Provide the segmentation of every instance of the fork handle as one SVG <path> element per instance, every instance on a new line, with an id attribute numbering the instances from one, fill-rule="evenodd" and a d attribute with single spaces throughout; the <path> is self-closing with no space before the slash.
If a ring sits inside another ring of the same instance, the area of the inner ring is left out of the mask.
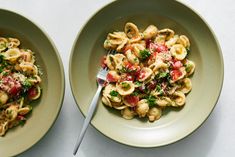
<path id="1" fill-rule="evenodd" d="M 81 132 L 75 146 L 73 153 L 73 155 L 76 155 L 78 149 L 82 141 L 82 139 L 83 139 L 88 126 L 93 116 L 93 114 L 96 108 L 98 99 L 99 99 L 99 96 L 102 89 L 102 87 L 103 86 L 99 85 L 95 95 L 94 96 L 91 103 L 89 108 L 88 111 L 87 117 L 85 119 Z"/>

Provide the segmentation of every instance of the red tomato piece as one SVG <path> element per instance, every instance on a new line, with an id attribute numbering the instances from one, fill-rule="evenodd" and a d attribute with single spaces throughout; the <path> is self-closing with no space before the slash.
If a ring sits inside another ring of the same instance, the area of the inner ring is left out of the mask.
<path id="1" fill-rule="evenodd" d="M 183 65 L 181 61 L 177 60 L 174 60 L 170 63 L 172 63 L 173 69 L 178 69 L 182 67 Z"/>
<path id="2" fill-rule="evenodd" d="M 151 43 L 152 43 L 151 39 L 147 39 L 146 41 L 145 39 L 146 47 L 147 48 L 149 48 Z"/>
<path id="3" fill-rule="evenodd" d="M 130 45 L 126 45 L 124 49 L 124 53 L 129 50 L 132 50 L 132 46 Z"/>
<path id="4" fill-rule="evenodd" d="M 156 51 L 159 52 L 168 51 L 168 49 L 166 45 L 157 45 Z"/>
<path id="5" fill-rule="evenodd" d="M 106 77 L 107 81 L 110 82 L 117 82 L 118 81 L 112 74 L 108 73 Z"/>
<path id="6" fill-rule="evenodd" d="M 138 96 L 128 95 L 129 96 L 125 96 L 124 99 L 127 103 L 133 106 L 136 106 L 139 101 L 139 97 Z"/>
<path id="7" fill-rule="evenodd" d="M 29 89 L 28 92 L 28 96 L 30 99 L 36 96 L 38 93 L 37 89 L 34 87 L 33 87 Z"/>
<path id="8" fill-rule="evenodd" d="M 171 77 L 173 80 L 177 80 L 182 74 L 182 72 L 181 71 L 177 69 L 178 70 L 174 69 L 176 70 L 172 70 L 170 73 Z"/>
<path id="9" fill-rule="evenodd" d="M 102 68 L 106 68 L 107 67 L 106 62 L 106 57 L 108 56 L 103 56 L 101 60 L 101 66 Z"/>

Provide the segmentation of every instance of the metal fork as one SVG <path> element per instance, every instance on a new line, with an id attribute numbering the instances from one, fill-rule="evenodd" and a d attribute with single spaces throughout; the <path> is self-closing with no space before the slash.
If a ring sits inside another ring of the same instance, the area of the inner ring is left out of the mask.
<path id="1" fill-rule="evenodd" d="M 106 81 L 106 77 L 108 72 L 108 68 L 107 67 L 105 68 L 101 68 L 98 73 L 96 77 L 97 77 L 98 88 L 93 98 L 89 108 L 88 111 L 88 113 L 86 117 L 81 131 L 78 139 L 75 146 L 73 153 L 73 155 L 76 155 L 78 149 L 83 139 L 88 126 L 93 116 L 94 112 L 96 108 L 100 93 L 101 93 L 102 88 L 103 88 Z M 109 49 L 108 54 L 114 54 L 115 52 L 114 50 L 110 50 Z"/>

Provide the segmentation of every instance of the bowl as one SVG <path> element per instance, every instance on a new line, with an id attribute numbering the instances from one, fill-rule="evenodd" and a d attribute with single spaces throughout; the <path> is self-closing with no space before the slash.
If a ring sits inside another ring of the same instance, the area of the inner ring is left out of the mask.
<path id="1" fill-rule="evenodd" d="M 222 54 L 218 43 L 214 34 L 206 22 L 193 10 L 181 2 L 169 0 L 134 0 L 127 0 L 123 1 L 115 1 L 105 6 L 92 16 L 84 26 L 75 40 L 70 58 L 70 62 L 69 71 L 71 88 L 78 107 L 85 117 L 86 116 L 90 102 L 97 88 L 96 81 L 96 75 L 100 67 L 100 60 L 106 52 L 103 47 L 103 43 L 108 33 L 119 30 L 123 31 L 126 22 L 134 22 L 141 30 L 151 24 L 155 25 L 160 29 L 167 28 L 171 28 L 178 34 L 184 34 L 189 37 L 191 44 L 191 51 L 189 55 L 189 59 L 194 61 L 196 65 L 196 69 L 192 78 L 193 90 L 187 95 L 186 104 L 181 110 L 171 110 L 164 114 L 161 119 L 152 123 L 146 121 L 142 121 L 137 118 L 130 120 L 126 120 L 121 117 L 120 113 L 106 107 L 99 101 L 98 107 L 91 123 L 96 129 L 106 136 L 120 143 L 136 147 L 155 147 L 167 145 L 177 141 L 189 135 L 198 128 L 209 116 L 216 104 L 220 94 L 223 82 L 223 75 L 224 71 Z"/>
<path id="2" fill-rule="evenodd" d="M 36 60 L 36 64 L 40 66 L 42 70 L 42 81 L 41 85 L 42 89 L 42 93 L 41 98 L 33 103 L 33 110 L 29 117 L 24 126 L 18 126 L 9 130 L 4 137 L 0 137 L 0 156 L 14 156 L 28 149 L 40 140 L 48 131 L 54 123 L 58 115 L 62 105 L 65 87 L 64 82 L 64 73 L 62 63 L 57 50 L 52 42 L 45 32 L 34 23 L 30 20 L 17 13 L 8 10 L 0 9 L 0 37 L 11 37 L 18 38 L 21 42 L 21 48 L 27 48 L 35 52 Z"/>

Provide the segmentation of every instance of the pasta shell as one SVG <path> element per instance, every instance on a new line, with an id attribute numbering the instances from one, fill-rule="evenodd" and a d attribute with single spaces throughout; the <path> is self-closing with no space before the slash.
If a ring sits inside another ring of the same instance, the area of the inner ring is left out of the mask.
<path id="1" fill-rule="evenodd" d="M 164 35 L 166 39 L 167 40 L 168 40 L 174 36 L 175 34 L 176 33 L 172 30 L 168 28 L 160 30 L 158 32 L 159 35 Z"/>
<path id="2" fill-rule="evenodd" d="M 135 65 L 139 64 L 139 59 L 130 51 L 132 50 L 129 50 L 127 51 L 126 52 L 127 59 L 130 63 L 135 64 L 137 64 Z"/>
<path id="3" fill-rule="evenodd" d="M 167 69 L 168 67 L 168 65 L 161 60 L 157 59 L 159 60 L 157 60 L 152 64 L 149 66 L 150 70 L 151 68 L 153 72 L 155 72 L 159 70 L 160 69 Z"/>
<path id="4" fill-rule="evenodd" d="M 114 55 L 107 55 L 106 60 L 106 64 L 110 70 L 114 70 L 116 68 L 116 64 Z"/>
<path id="5" fill-rule="evenodd" d="M 139 101 L 136 108 L 136 112 L 139 116 L 140 117 L 145 117 L 147 114 L 149 110 L 149 106 L 146 99 L 143 99 Z"/>
<path id="6" fill-rule="evenodd" d="M 21 62 L 19 65 L 19 66 L 23 72 L 25 72 L 27 74 L 33 75 L 37 75 L 38 73 L 38 69 L 33 63 L 27 62 Z"/>
<path id="7" fill-rule="evenodd" d="M 149 25 L 145 30 L 143 33 L 144 37 L 144 39 L 148 39 L 155 38 L 158 32 L 158 31 L 157 27 L 153 25 Z"/>
<path id="8" fill-rule="evenodd" d="M 18 107 L 16 105 L 12 105 L 8 107 L 5 111 L 6 117 L 7 117 L 9 121 L 11 121 L 15 120 L 18 114 Z"/>
<path id="9" fill-rule="evenodd" d="M 162 109 L 161 108 L 153 107 L 151 108 L 150 108 L 147 114 L 148 117 L 150 122 L 152 122 L 156 120 L 160 119 L 160 118 L 162 114 Z"/>
<path id="10" fill-rule="evenodd" d="M 114 55 L 115 59 L 114 58 L 115 65 L 115 69 L 119 70 L 123 70 L 122 69 L 124 65 L 124 63 L 127 59 L 126 56 L 125 56 L 122 54 L 116 54 Z"/>
<path id="11" fill-rule="evenodd" d="M 21 108 L 18 110 L 18 114 L 21 115 L 25 115 L 29 113 L 32 109 L 32 107 L 31 106 L 28 106 Z"/>
<path id="12" fill-rule="evenodd" d="M 131 81 L 124 81 L 116 84 L 116 88 L 119 94 L 123 96 L 128 95 L 129 95 L 134 92 L 135 88 L 135 86 L 133 82 Z"/>
<path id="13" fill-rule="evenodd" d="M 154 41 L 155 44 L 162 45 L 164 44 L 166 40 L 166 36 L 164 35 L 157 35 Z"/>
<path id="14" fill-rule="evenodd" d="M 128 107 L 126 105 L 123 105 L 119 106 L 114 106 L 112 107 L 118 110 L 122 110 Z"/>
<path id="15" fill-rule="evenodd" d="M 126 35 L 127 35 L 127 37 L 131 39 L 134 38 L 138 37 L 139 35 L 139 31 L 138 27 L 134 24 L 130 22 L 126 23 L 124 30 Z"/>
<path id="16" fill-rule="evenodd" d="M 181 84 L 182 84 L 180 89 L 178 90 L 180 91 L 184 93 L 185 93 L 185 94 L 190 92 L 192 88 L 192 84 L 190 79 L 189 78 L 185 78 L 183 79 Z"/>
<path id="17" fill-rule="evenodd" d="M 189 48 L 190 46 L 190 42 L 187 36 L 183 35 L 180 35 L 179 39 L 178 39 L 177 43 L 182 44 L 185 48 Z"/>
<path id="18" fill-rule="evenodd" d="M 122 52 L 123 49 L 128 42 L 128 39 L 126 38 L 124 39 L 123 39 L 121 44 L 118 44 L 120 45 L 116 48 L 117 52 Z"/>
<path id="19" fill-rule="evenodd" d="M 182 60 L 186 57 L 187 53 L 187 51 L 183 45 L 179 44 L 176 44 L 172 46 L 170 50 L 171 53 L 173 57 L 174 57 L 178 60 Z"/>
<path id="20" fill-rule="evenodd" d="M 173 93 L 173 101 L 176 103 L 171 106 L 177 107 L 182 106 L 184 105 L 186 100 L 185 95 L 184 93 L 180 91 L 175 91 L 177 92 Z"/>
<path id="21" fill-rule="evenodd" d="M 175 43 L 176 45 L 177 40 L 178 42 L 179 36 L 177 35 L 173 35 L 175 36 L 171 38 L 167 41 L 166 41 L 165 45 L 169 48 L 171 48 Z"/>
<path id="22" fill-rule="evenodd" d="M 124 108 L 126 109 L 121 110 L 122 117 L 128 120 L 133 119 L 135 115 L 135 112 L 128 107 Z"/>
<path id="23" fill-rule="evenodd" d="M 33 75 L 35 76 L 28 78 L 28 81 L 33 85 L 41 82 L 41 77 L 37 75 Z"/>
<path id="24" fill-rule="evenodd" d="M 103 95 L 101 101 L 102 99 L 102 103 L 107 106 L 112 107 L 112 105 L 109 99 L 106 95 Z"/>
<path id="25" fill-rule="evenodd" d="M 21 50 L 21 56 L 23 61 L 25 62 L 29 62 L 34 63 L 35 61 L 33 54 L 34 53 L 30 50 L 21 49 L 20 52 Z"/>
<path id="26" fill-rule="evenodd" d="M 186 59 L 185 67 L 186 65 L 185 71 L 186 69 L 187 76 L 189 76 L 193 74 L 195 70 L 195 63 L 193 61 L 187 60 Z"/>
<path id="27" fill-rule="evenodd" d="M 139 44 L 135 43 L 137 44 L 132 44 L 133 50 L 132 51 L 136 57 L 137 56 L 139 58 L 141 58 L 140 50 L 141 51 L 145 49 L 145 47 L 141 44 Z"/>
<path id="28" fill-rule="evenodd" d="M 111 91 L 116 91 L 116 89 L 115 85 L 111 84 L 109 84 L 106 86 L 105 87 L 103 91 L 103 95 L 109 96 L 107 95 L 109 95 Z"/>
<path id="29" fill-rule="evenodd" d="M 172 102 L 170 98 L 169 97 L 161 96 L 163 97 L 158 97 L 158 99 L 156 101 L 157 105 L 163 107 L 169 106 Z"/>
<path id="30" fill-rule="evenodd" d="M 7 45 L 9 49 L 18 47 L 20 45 L 20 41 L 16 38 L 8 38 L 8 44 Z"/>
<path id="31" fill-rule="evenodd" d="M 13 73 L 13 75 L 12 75 L 14 79 L 19 80 L 17 81 L 23 82 L 27 79 L 26 78 L 23 74 L 19 73 Z"/>
<path id="32" fill-rule="evenodd" d="M 5 134 L 8 129 L 8 121 L 5 121 L 7 122 L 2 122 L 4 123 L 0 124 L 0 136 L 6 135 Z"/>
<path id="33" fill-rule="evenodd" d="M 8 42 L 6 38 L 2 38 L 1 36 L 0 41 L 0 52 L 4 51 L 7 47 L 7 42 Z"/>
<path id="34" fill-rule="evenodd" d="M 6 51 L 7 52 L 2 53 L 6 60 L 8 60 L 12 62 L 15 62 L 21 55 L 21 54 L 18 48 L 13 48 Z"/>
<path id="35" fill-rule="evenodd" d="M 6 92 L 5 92 L 1 90 L 0 91 L 0 108 L 1 106 L 2 105 L 7 103 L 5 102 L 7 102 L 9 98 Z"/>
<path id="36" fill-rule="evenodd" d="M 138 78 L 138 80 L 142 82 L 148 79 L 149 77 L 150 79 L 150 77 L 153 73 L 153 71 L 149 68 L 145 67 L 141 69 L 140 74 Z"/>

